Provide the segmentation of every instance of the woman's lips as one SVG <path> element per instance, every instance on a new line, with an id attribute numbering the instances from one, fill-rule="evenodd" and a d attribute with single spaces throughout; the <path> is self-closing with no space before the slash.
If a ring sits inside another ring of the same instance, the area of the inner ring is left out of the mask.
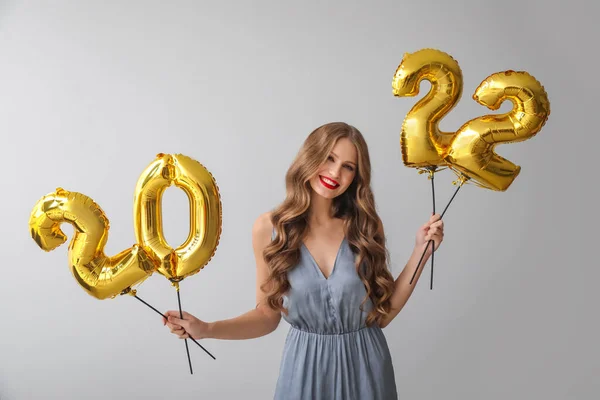
<path id="1" fill-rule="evenodd" d="M 320 180 L 321 183 L 327 188 L 331 190 L 335 189 L 340 185 L 337 182 L 329 178 L 323 176 L 319 176 Z"/>

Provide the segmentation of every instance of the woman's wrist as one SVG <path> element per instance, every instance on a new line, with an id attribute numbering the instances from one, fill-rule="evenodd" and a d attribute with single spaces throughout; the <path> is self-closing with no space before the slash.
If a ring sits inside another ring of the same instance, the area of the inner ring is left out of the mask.
<path id="1" fill-rule="evenodd" d="M 415 263 L 419 261 L 423 255 L 423 259 L 423 261 L 422 262 L 428 259 L 431 255 L 432 253 L 432 247 L 431 243 L 427 243 L 420 245 L 415 245 L 411 258 L 415 259 Z M 425 252 L 424 256 L 423 254 Z"/>
<path id="2" fill-rule="evenodd" d="M 219 322 L 217 321 L 213 322 L 207 322 L 206 324 L 206 328 L 205 339 L 215 339 L 214 335 L 215 329 L 215 325 Z"/>

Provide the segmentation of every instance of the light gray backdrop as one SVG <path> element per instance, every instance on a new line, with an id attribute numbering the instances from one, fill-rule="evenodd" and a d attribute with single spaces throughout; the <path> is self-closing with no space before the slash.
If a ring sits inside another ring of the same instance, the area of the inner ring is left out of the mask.
<path id="1" fill-rule="evenodd" d="M 274 334 L 256 340 L 234 342 L 207 340 L 203 343 L 217 358 L 216 362 L 190 343 L 195 374 L 189 375 L 184 343 L 168 332 L 157 315 L 130 296 L 101 302 L 85 294 L 68 271 L 66 244 L 51 253 L 43 253 L 29 237 L 27 225 L 30 210 L 39 198 L 59 186 L 87 194 L 102 206 L 112 223 L 106 252 L 112 255 L 133 245 L 132 200 L 137 177 L 158 152 L 184 152 L 205 164 L 218 180 L 223 200 L 223 235 L 217 254 L 203 272 L 181 283 L 183 308 L 209 321 L 236 316 L 254 307 L 254 267 L 250 231 L 255 218 L 284 199 L 284 173 L 308 132 L 325 122 L 343 120 L 361 129 L 369 143 L 373 164 L 373 185 L 379 210 L 386 226 L 395 276 L 401 271 L 414 243 L 414 233 L 431 212 L 429 181 L 401 163 L 398 141 L 402 119 L 417 100 L 393 98 L 390 81 L 403 53 L 430 46 L 450 53 L 459 61 L 464 73 L 464 97 L 440 127 L 454 130 L 467 120 L 489 112 L 470 98 L 475 88 L 489 73 L 509 69 L 529 70 L 547 87 L 553 111 L 543 131 L 530 141 L 500 147 L 498 152 L 523 167 L 521 174 L 505 194 L 466 185 L 448 211 L 445 243 L 437 254 L 434 291 L 428 289 L 429 265 L 407 307 L 385 331 L 393 356 L 399 393 L 405 399 L 594 399 L 600 393 L 598 335 L 597 193 L 598 103 L 597 5 L 582 0 L 553 5 L 545 1 L 419 1 L 383 2 L 280 2 L 106 1 L 2 2 L 0 9 L 0 130 L 3 153 L 1 212 L 2 276 L 0 280 L 0 399 L 269 399 L 273 393 L 288 324 L 283 323 Z M 176 246 L 187 237 L 187 199 L 179 189 L 168 189 L 164 203 L 166 238 Z M 177 308 L 176 293 L 158 273 L 140 287 L 140 296 L 162 310 Z M 438 210 L 443 208 L 453 189 L 451 173 L 440 173 L 437 179 Z"/>

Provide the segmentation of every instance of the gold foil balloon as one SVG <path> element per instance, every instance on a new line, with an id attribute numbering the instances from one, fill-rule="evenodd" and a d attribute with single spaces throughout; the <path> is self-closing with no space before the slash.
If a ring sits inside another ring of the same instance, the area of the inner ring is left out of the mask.
<path id="1" fill-rule="evenodd" d="M 69 246 L 68 258 L 72 273 L 81 287 L 89 294 L 98 299 L 112 298 L 127 291 L 147 278 L 157 269 L 158 265 L 137 244 L 111 257 L 104 254 L 104 248 L 108 239 L 109 221 L 101 208 L 90 198 L 80 193 L 72 192 L 59 188 L 54 192 L 45 196 L 36 203 L 30 216 L 29 227 L 32 238 L 44 251 L 51 251 L 66 242 L 67 237 L 60 229 L 61 223 L 70 223 L 74 229 L 74 236 Z"/>
<path id="2" fill-rule="evenodd" d="M 519 174 L 521 168 L 494 152 L 495 146 L 499 144 L 523 141 L 532 138 L 541 130 L 550 114 L 550 105 L 547 94 L 540 82 L 527 72 L 503 71 L 491 75 L 480 84 L 473 96 L 474 100 L 492 110 L 498 110 L 504 100 L 511 100 L 514 105 L 512 110 L 504 114 L 484 116 L 470 120 L 458 130 L 445 157 L 451 168 L 460 172 L 483 187 L 498 191 L 505 191 Z"/>
<path id="3" fill-rule="evenodd" d="M 221 202 L 217 185 L 211 173 L 200 163 L 184 155 L 158 154 L 156 160 L 149 165 L 140 176 L 135 191 L 134 222 L 137 241 L 148 253 L 156 256 L 159 264 L 158 272 L 174 283 L 198 272 L 208 263 L 214 254 L 218 245 L 221 232 L 222 218 Z M 162 195 L 169 185 L 174 185 L 182 189 L 188 196 L 190 203 L 190 232 L 186 241 L 177 248 L 171 247 L 164 238 L 162 223 Z"/>
<path id="4" fill-rule="evenodd" d="M 402 127 L 400 142 L 403 161 L 406 166 L 417 168 L 426 168 L 437 167 L 446 165 L 444 155 L 454 136 L 454 132 L 442 132 L 439 128 L 440 120 L 452 109 L 461 98 L 463 86 L 462 77 L 462 72 L 457 62 L 449 55 L 441 51 L 433 49 L 423 49 L 413 53 L 405 53 L 403 58 L 395 73 L 392 84 L 393 95 L 399 97 L 413 97 L 419 94 L 419 86 L 423 78 L 431 83 L 431 88 L 427 94 L 415 104 L 405 117 Z"/>
<path id="5" fill-rule="evenodd" d="M 505 99 L 512 101 L 514 106 L 510 112 L 499 115 L 487 115 L 470 120 L 456 132 L 443 132 L 439 130 L 439 122 L 460 100 L 463 86 L 461 69 L 458 64 L 450 55 L 436 49 L 422 49 L 412 53 L 406 53 L 396 71 L 392 83 L 394 97 L 416 96 L 419 92 L 419 85 L 423 79 L 430 81 L 431 89 L 407 114 L 403 123 L 400 141 L 403 160 L 405 166 L 429 170 L 431 176 L 439 166 L 448 166 L 464 178 L 487 189 L 505 191 L 519 174 L 521 168 L 494 152 L 496 145 L 527 140 L 540 132 L 550 114 L 550 104 L 543 86 L 527 72 L 504 71 L 492 74 L 481 83 L 473 96 L 476 101 L 492 110 L 497 110 Z"/>

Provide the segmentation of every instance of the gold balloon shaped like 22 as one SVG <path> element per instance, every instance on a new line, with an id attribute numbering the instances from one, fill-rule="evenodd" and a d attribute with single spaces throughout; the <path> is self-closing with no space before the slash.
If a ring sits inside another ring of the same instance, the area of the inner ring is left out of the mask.
<path id="1" fill-rule="evenodd" d="M 211 173 L 200 163 L 184 155 L 159 154 L 156 159 L 145 170 L 138 181 L 135 192 L 135 201 L 134 222 L 137 241 L 149 254 L 154 255 L 159 265 L 158 272 L 170 280 L 178 288 L 178 282 L 200 271 L 212 258 L 218 245 L 222 227 L 222 213 L 220 196 L 217 185 Z M 164 238 L 161 214 L 162 195 L 169 185 L 174 185 L 182 189 L 187 195 L 190 202 L 190 229 L 189 236 L 183 244 L 176 248 L 171 247 Z"/>
<path id="2" fill-rule="evenodd" d="M 456 61 L 446 53 L 432 49 L 423 49 L 411 54 L 406 53 L 393 78 L 392 86 L 394 96 L 415 96 L 418 92 L 418 86 L 422 79 L 428 79 L 432 85 L 431 91 L 411 109 L 404 120 L 401 137 L 401 149 L 405 166 L 420 168 L 430 168 L 445 165 L 484 188 L 504 192 L 519 174 L 521 168 L 494 152 L 496 145 L 527 140 L 537 134 L 541 130 L 550 114 L 550 104 L 544 88 L 533 76 L 526 72 L 505 71 L 492 74 L 480 83 L 472 98 L 492 110 L 498 110 L 505 99 L 513 102 L 513 110 L 504 114 L 483 116 L 468 121 L 457 132 L 441 132 L 438 127 L 440 119 L 452 109 L 460 99 L 462 90 L 462 75 Z"/>
<path id="3" fill-rule="evenodd" d="M 81 287 L 89 294 L 98 299 L 113 298 L 145 280 L 158 268 L 157 263 L 137 244 L 111 257 L 103 253 L 108 239 L 109 221 L 102 209 L 89 197 L 81 193 L 71 192 L 58 188 L 54 193 L 50 193 L 39 200 L 33 208 L 29 221 L 30 234 L 41 249 L 51 251 L 66 242 L 67 237 L 60 228 L 61 223 L 70 223 L 74 229 L 74 236 L 69 246 L 68 258 L 72 273 Z"/>
<path id="4" fill-rule="evenodd" d="M 461 98 L 463 89 L 462 72 L 457 62 L 449 54 L 433 49 L 423 49 L 413 53 L 405 53 L 402 60 L 395 73 L 392 81 L 393 95 L 397 97 L 413 97 L 419 95 L 419 84 L 425 79 L 431 83 L 431 87 L 428 93 L 412 107 L 404 119 L 401 132 L 400 142 L 403 161 L 406 166 L 416 168 L 427 168 L 445 166 L 444 154 L 454 138 L 455 132 L 442 132 L 439 128 L 440 121 L 456 104 Z"/>

